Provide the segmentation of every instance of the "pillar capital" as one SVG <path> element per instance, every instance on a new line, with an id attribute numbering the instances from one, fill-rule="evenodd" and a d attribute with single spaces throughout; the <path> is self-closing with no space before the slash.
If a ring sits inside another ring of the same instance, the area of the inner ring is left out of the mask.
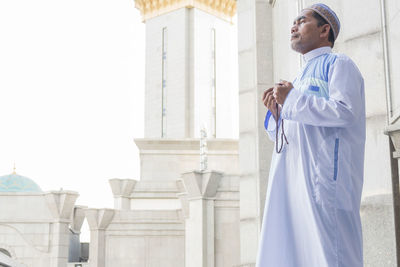
<path id="1" fill-rule="evenodd" d="M 59 190 L 61 191 L 50 191 L 45 193 L 46 202 L 54 219 L 60 222 L 70 222 L 75 203 L 79 195 L 77 192 L 71 191 Z"/>
<path id="2" fill-rule="evenodd" d="M 120 210 L 130 210 L 130 197 L 136 185 L 137 181 L 132 179 L 123 179 L 113 178 L 115 179 L 110 179 L 109 182 L 114 198 L 114 208 Z"/>
<path id="3" fill-rule="evenodd" d="M 137 181 L 132 179 L 123 179 L 113 178 L 115 179 L 110 179 L 109 182 L 114 197 L 129 197 L 131 194 L 132 193 Z"/>
<path id="4" fill-rule="evenodd" d="M 222 173 L 214 171 L 207 171 L 203 172 L 199 171 L 193 171 L 182 174 L 182 180 L 187 193 L 188 198 L 214 198 L 216 195 L 217 189 L 219 185 L 222 175 Z"/>
<path id="5" fill-rule="evenodd" d="M 99 230 L 105 230 L 111 222 L 114 216 L 115 211 L 112 209 L 103 209 L 87 208 L 89 209 L 85 209 L 85 215 L 87 219 L 89 225 L 90 231 Z"/>

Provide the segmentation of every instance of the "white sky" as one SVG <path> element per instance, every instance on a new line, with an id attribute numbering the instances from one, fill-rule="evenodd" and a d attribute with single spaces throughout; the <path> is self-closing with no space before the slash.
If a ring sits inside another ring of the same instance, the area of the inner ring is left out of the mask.
<path id="1" fill-rule="evenodd" d="M 144 25 L 141 21 L 139 10 L 135 9 L 133 0 L 33 0 L 0 0 L 0 175 L 11 174 L 15 160 L 18 174 L 29 177 L 39 184 L 44 191 L 64 189 L 77 191 L 81 194 L 76 203 L 96 208 L 113 207 L 113 198 L 108 182 L 110 178 L 139 178 L 139 155 L 133 139 L 143 137 L 144 87 Z"/>

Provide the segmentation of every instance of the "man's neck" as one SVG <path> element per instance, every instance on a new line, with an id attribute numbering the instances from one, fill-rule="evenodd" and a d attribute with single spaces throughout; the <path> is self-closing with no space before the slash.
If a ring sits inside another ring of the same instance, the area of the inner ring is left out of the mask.
<path id="1" fill-rule="evenodd" d="M 329 42 L 324 42 L 326 41 L 322 42 L 315 46 L 310 48 L 306 51 L 300 52 L 304 55 L 308 53 L 309 52 L 322 47 L 327 47 L 325 46 L 333 47 L 330 45 L 333 45 Z"/>
<path id="2" fill-rule="evenodd" d="M 323 54 L 331 53 L 332 50 L 330 46 L 325 46 L 323 47 L 319 47 L 308 52 L 303 55 L 303 57 L 306 62 L 314 58 Z"/>

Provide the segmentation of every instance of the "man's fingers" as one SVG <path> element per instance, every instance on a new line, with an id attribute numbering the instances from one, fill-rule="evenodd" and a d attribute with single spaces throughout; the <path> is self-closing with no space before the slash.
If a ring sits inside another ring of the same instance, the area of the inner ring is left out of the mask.
<path id="1" fill-rule="evenodd" d="M 264 103 L 267 108 L 269 108 L 269 104 L 271 100 L 272 95 L 271 92 L 268 92 L 266 95 L 266 97 Z"/>
<path id="2" fill-rule="evenodd" d="M 262 98 L 263 102 L 266 97 L 266 95 L 267 93 L 272 91 L 273 89 L 273 87 L 272 87 L 270 88 L 269 88 L 263 92 L 263 96 Z"/>
<path id="3" fill-rule="evenodd" d="M 271 95 L 269 91 L 266 95 L 264 102 L 264 104 L 268 107 L 266 108 L 270 107 L 268 106 L 270 99 Z"/>
<path id="4" fill-rule="evenodd" d="M 278 93 L 274 93 L 273 98 L 274 96 L 274 99 L 277 103 L 281 104 L 282 100 L 281 102 L 281 97 L 279 93 L 277 92 Z"/>
<path id="5" fill-rule="evenodd" d="M 267 101 L 266 106 L 267 104 L 268 109 L 272 109 L 276 101 L 275 100 L 271 91 L 267 96 L 266 103 Z"/>
<path id="6" fill-rule="evenodd" d="M 267 93 L 263 99 L 263 102 L 266 107 L 268 108 L 268 104 L 267 106 L 268 102 L 268 95 Z"/>
<path id="7" fill-rule="evenodd" d="M 272 110 L 275 108 L 276 100 L 272 97 L 271 97 L 269 105 L 269 108 Z"/>
<path id="8" fill-rule="evenodd" d="M 266 107 L 268 108 L 268 99 L 267 98 L 268 97 L 264 98 L 263 102 Z"/>

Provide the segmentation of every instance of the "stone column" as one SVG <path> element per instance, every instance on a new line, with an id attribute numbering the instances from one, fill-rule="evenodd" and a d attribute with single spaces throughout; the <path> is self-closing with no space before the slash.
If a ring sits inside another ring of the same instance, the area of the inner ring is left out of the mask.
<path id="1" fill-rule="evenodd" d="M 88 206 L 75 206 L 72 216 L 72 220 L 70 230 L 71 230 L 70 237 L 69 250 L 69 254 L 68 261 L 71 262 L 77 262 L 80 260 L 81 254 L 80 234 L 82 225 L 85 218 L 85 213 L 84 209 L 88 208 L 86 207 Z"/>
<path id="2" fill-rule="evenodd" d="M 214 267 L 215 257 L 214 241 L 215 237 L 214 232 L 214 202 L 217 190 L 222 174 L 214 171 L 204 172 L 194 171 L 192 172 L 184 173 L 182 176 L 183 183 L 187 191 L 187 200 L 189 203 L 188 218 L 186 218 L 185 231 L 186 245 L 185 266 L 196 267 Z"/>
<path id="3" fill-rule="evenodd" d="M 115 212 L 113 209 L 86 209 L 85 214 L 89 225 L 90 231 L 89 259 L 89 267 L 105 267 L 105 231 L 112 220 Z"/>
<path id="4" fill-rule="evenodd" d="M 114 197 L 114 207 L 115 209 L 124 210 L 130 210 L 130 198 L 129 198 L 131 194 L 132 193 L 137 181 L 132 179 L 120 179 L 114 178 L 116 179 L 110 179 L 109 181 Z"/>
<path id="5" fill-rule="evenodd" d="M 264 121 L 266 110 L 261 100 L 263 91 L 274 84 L 273 75 L 272 13 L 272 7 L 269 0 L 239 0 L 238 5 L 238 36 L 239 70 L 239 126 L 240 138 L 239 142 L 240 178 L 240 247 L 241 266 L 254 266 L 255 264 L 264 207 L 273 143 L 268 140 L 264 127 Z"/>
<path id="6" fill-rule="evenodd" d="M 64 191 L 53 191 L 45 193 L 46 202 L 53 217 L 54 221 L 51 226 L 52 230 L 51 243 L 50 252 L 51 250 L 51 254 L 50 267 L 63 267 L 67 266 L 68 259 L 69 245 L 69 225 L 71 222 L 72 213 L 74 208 L 75 202 L 79 195 L 78 193 L 70 191 Z"/>
<path id="7" fill-rule="evenodd" d="M 397 266 L 400 266 L 400 190 L 400 186 L 399 188 L 400 182 L 399 172 L 400 152 L 400 123 L 398 123 L 393 125 L 387 126 L 384 133 L 390 136 L 390 141 L 391 163 L 392 184 L 393 196 L 394 218 L 395 229 L 396 243 L 396 254 Z"/>

